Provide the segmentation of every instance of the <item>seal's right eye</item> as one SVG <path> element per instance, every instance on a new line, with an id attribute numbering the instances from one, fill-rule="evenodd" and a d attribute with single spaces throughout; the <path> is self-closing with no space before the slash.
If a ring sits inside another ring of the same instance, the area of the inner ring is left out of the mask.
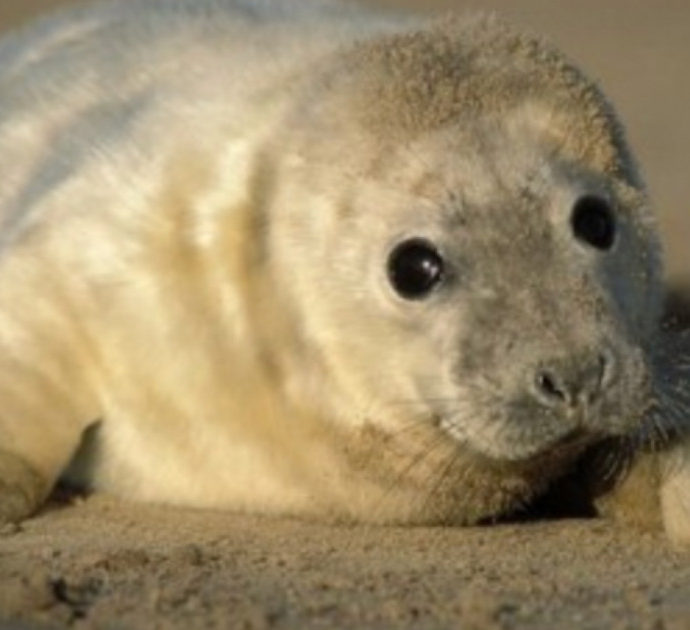
<path id="1" fill-rule="evenodd" d="M 427 297 L 443 278 L 444 272 L 444 261 L 432 243 L 422 238 L 413 238 L 399 243 L 392 251 L 389 256 L 387 266 L 388 278 L 392 286 L 401 297 L 410 300 L 418 300 Z"/>
<path id="2" fill-rule="evenodd" d="M 595 248 L 603 251 L 608 250 L 613 246 L 616 234 L 616 222 L 611 208 L 606 200 L 594 195 L 586 195 L 577 200 L 572 211 L 571 223 L 574 234 L 581 241 Z"/>

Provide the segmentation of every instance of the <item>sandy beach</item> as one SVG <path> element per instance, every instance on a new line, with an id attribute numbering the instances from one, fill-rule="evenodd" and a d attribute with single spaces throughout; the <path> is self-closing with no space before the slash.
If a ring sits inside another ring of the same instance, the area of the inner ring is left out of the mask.
<path id="1" fill-rule="evenodd" d="M 44 511 L 21 525 L 0 528 L 0 629 L 75 628 L 141 629 L 160 628 L 307 628 L 540 629 L 561 628 L 667 630 L 690 630 L 690 552 L 675 551 L 657 534 L 620 529 L 601 519 L 550 520 L 470 528 L 421 528 L 338 526 L 301 521 L 133 504 L 98 495 L 85 498 L 56 498 Z M 690 181 L 686 167 L 690 149 L 690 3 L 683 0 L 619 0 L 568 2 L 557 0 L 500 0 L 464 2 L 409 2 L 407 7 L 490 7 L 555 41 L 601 83 L 621 114 L 652 191 L 667 252 L 669 285 L 685 300 L 690 293 Z M 43 0 L 3 1 L 0 7 L 0 23 L 9 29 L 59 3 Z"/>

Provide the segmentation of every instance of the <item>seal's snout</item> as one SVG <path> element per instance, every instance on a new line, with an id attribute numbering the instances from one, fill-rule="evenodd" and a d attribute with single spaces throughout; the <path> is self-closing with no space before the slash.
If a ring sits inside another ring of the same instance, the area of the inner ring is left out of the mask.
<path id="1" fill-rule="evenodd" d="M 564 410 L 585 407 L 597 401 L 611 384 L 614 378 L 615 366 L 612 353 L 608 350 L 588 353 L 573 357 L 569 356 L 542 362 L 533 373 L 531 387 L 533 395 L 540 405 L 554 409 Z"/>

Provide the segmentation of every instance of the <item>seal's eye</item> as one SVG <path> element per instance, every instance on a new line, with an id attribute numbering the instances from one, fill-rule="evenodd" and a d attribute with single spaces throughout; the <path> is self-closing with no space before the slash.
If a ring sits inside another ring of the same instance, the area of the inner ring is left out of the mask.
<path id="1" fill-rule="evenodd" d="M 607 201 L 597 196 L 588 195 L 582 197 L 575 203 L 571 217 L 571 223 L 575 236 L 580 240 L 600 250 L 609 250 L 613 244 L 616 232 L 616 226 L 613 213 Z"/>
<path id="2" fill-rule="evenodd" d="M 392 251 L 388 259 L 387 268 L 389 281 L 397 293 L 402 297 L 409 300 L 423 299 L 439 284 L 443 277 L 444 267 L 444 261 L 432 243 L 422 238 L 412 238 L 398 244 Z"/>

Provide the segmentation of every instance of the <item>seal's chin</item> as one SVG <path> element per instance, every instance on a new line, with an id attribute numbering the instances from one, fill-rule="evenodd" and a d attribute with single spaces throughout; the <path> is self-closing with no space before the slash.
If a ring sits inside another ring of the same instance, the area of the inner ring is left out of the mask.
<path id="1" fill-rule="evenodd" d="M 521 447 L 518 452 L 512 451 L 501 454 L 494 452 L 488 453 L 479 448 L 466 443 L 462 448 L 485 467 L 501 470 L 519 471 L 561 469 L 575 460 L 591 446 L 605 438 L 605 434 L 588 430 L 582 427 L 577 427 L 566 433 L 545 442 L 537 443 Z"/>
<path id="2" fill-rule="evenodd" d="M 530 457 L 522 460 L 524 465 L 535 464 L 539 465 L 544 463 L 561 461 L 566 462 L 572 461 L 580 455 L 593 444 L 602 440 L 606 436 L 599 432 L 593 432 L 583 428 L 578 427 L 553 441 L 541 447 Z"/>

